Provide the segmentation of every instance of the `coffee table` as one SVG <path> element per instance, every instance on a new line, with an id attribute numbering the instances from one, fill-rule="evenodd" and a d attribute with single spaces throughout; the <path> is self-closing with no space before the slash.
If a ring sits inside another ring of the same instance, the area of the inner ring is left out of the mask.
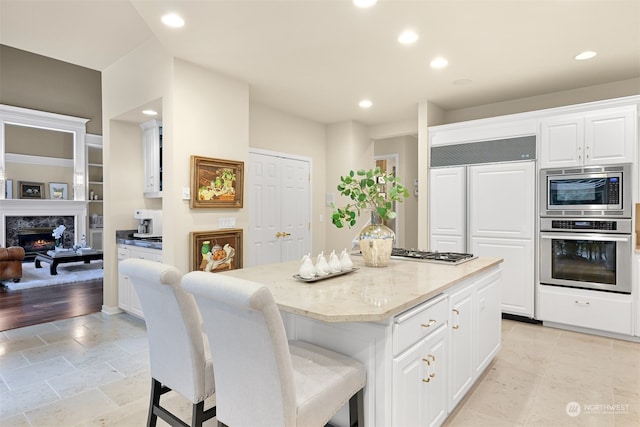
<path id="1" fill-rule="evenodd" d="M 64 263 L 68 263 L 82 261 L 87 264 L 94 260 L 103 260 L 103 251 L 96 251 L 98 252 L 80 255 L 76 254 L 72 255 L 52 256 L 45 254 L 37 254 L 35 258 L 35 268 L 42 268 L 41 261 L 50 264 L 50 275 L 57 275 L 57 265 Z"/>

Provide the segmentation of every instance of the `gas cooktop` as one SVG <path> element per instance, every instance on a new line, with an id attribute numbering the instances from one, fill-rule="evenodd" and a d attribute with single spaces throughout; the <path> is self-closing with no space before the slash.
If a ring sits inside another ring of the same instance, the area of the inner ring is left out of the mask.
<path id="1" fill-rule="evenodd" d="M 405 259 L 428 262 L 450 264 L 457 265 L 472 260 L 478 257 L 473 255 L 474 254 L 450 252 L 430 252 L 411 249 L 393 248 L 391 256 L 394 258 Z"/>

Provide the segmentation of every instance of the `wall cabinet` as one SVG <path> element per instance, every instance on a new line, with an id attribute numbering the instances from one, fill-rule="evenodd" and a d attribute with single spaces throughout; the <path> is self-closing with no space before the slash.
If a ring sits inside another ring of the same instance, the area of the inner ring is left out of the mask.
<path id="1" fill-rule="evenodd" d="M 142 146 L 143 152 L 143 189 L 145 197 L 152 198 L 157 198 L 162 197 L 163 182 L 162 181 L 162 165 L 163 161 L 162 144 L 162 123 L 157 120 L 151 120 L 140 125 L 143 130 Z"/>
<path id="2" fill-rule="evenodd" d="M 630 163 L 634 161 L 635 152 L 636 106 L 626 106 L 599 110 L 587 113 L 562 115 L 548 118 L 541 120 L 540 135 L 540 168 L 568 167 L 591 165 Z"/>
<path id="3" fill-rule="evenodd" d="M 142 307 L 136 292 L 129 278 L 125 275 L 118 273 L 118 302 L 119 308 L 140 318 L 144 318 Z M 157 249 L 143 248 L 128 245 L 118 244 L 117 250 L 118 262 L 130 258 L 144 259 L 158 262 L 162 262 L 162 251 Z"/>

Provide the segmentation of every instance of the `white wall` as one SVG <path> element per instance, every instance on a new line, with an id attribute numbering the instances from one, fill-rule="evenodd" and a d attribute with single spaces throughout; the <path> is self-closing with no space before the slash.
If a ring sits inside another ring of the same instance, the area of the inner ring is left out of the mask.
<path id="1" fill-rule="evenodd" d="M 348 174 L 350 170 L 374 168 L 373 152 L 374 146 L 373 141 L 368 138 L 366 127 L 362 124 L 351 121 L 327 126 L 327 157 L 326 180 L 327 192 L 334 193 L 335 197 L 335 205 L 341 207 L 351 200 L 339 195 L 336 188 L 340 182 L 339 178 Z M 351 241 L 366 224 L 369 219 L 368 215 L 358 218 L 355 227 L 350 229 L 346 226 L 340 230 L 331 223 L 332 208 L 327 206 L 325 210 L 327 223 L 325 252 L 329 252 L 334 249 L 339 252 L 346 247 L 348 251 L 352 246 Z"/>
<path id="2" fill-rule="evenodd" d="M 250 103 L 249 128 L 250 147 L 312 158 L 311 195 L 312 208 L 311 213 L 312 253 L 316 254 L 324 250 L 327 221 L 325 210 L 325 201 L 326 183 L 325 179 L 326 159 L 326 127 L 321 124 L 267 107 L 267 106 Z"/>
<path id="3" fill-rule="evenodd" d="M 190 156 L 193 155 L 244 162 L 246 171 L 248 158 L 249 136 L 249 88 L 247 84 L 175 58 L 173 82 L 174 88 L 173 113 L 173 126 L 169 128 L 173 142 L 164 145 L 163 196 L 163 260 L 185 272 L 191 270 L 189 233 L 196 231 L 211 231 L 219 229 L 219 218 L 235 217 L 236 228 L 248 229 L 248 213 L 246 197 L 243 209 L 190 209 L 188 200 L 181 200 L 181 189 L 190 185 Z M 163 130 L 167 128 L 166 120 L 163 119 Z"/>
<path id="4" fill-rule="evenodd" d="M 165 122 L 171 121 L 171 77 L 173 69 L 172 58 L 156 40 L 150 40 L 106 69 L 102 72 L 103 126 L 104 232 L 104 307 L 108 310 L 117 307 L 117 255 L 115 237 L 115 230 L 134 228 L 133 211 L 138 208 L 147 207 L 147 201 L 142 196 L 142 162 L 141 131 L 138 125 L 123 122 L 117 117 L 152 100 L 163 99 L 163 112 L 166 116 Z M 171 144 L 171 136 L 165 138 L 165 144 Z"/>

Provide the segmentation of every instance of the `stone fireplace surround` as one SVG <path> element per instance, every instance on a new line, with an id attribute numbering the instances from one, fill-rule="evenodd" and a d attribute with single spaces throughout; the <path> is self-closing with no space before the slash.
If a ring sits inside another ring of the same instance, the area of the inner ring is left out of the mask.
<path id="1" fill-rule="evenodd" d="M 18 244 L 18 233 L 20 228 L 50 228 L 51 230 L 61 224 L 65 225 L 64 246 L 70 247 L 80 242 L 82 235 L 87 229 L 87 201 L 55 200 L 29 200 L 11 199 L 9 200 L 0 200 L 0 244 L 6 247 Z"/>

